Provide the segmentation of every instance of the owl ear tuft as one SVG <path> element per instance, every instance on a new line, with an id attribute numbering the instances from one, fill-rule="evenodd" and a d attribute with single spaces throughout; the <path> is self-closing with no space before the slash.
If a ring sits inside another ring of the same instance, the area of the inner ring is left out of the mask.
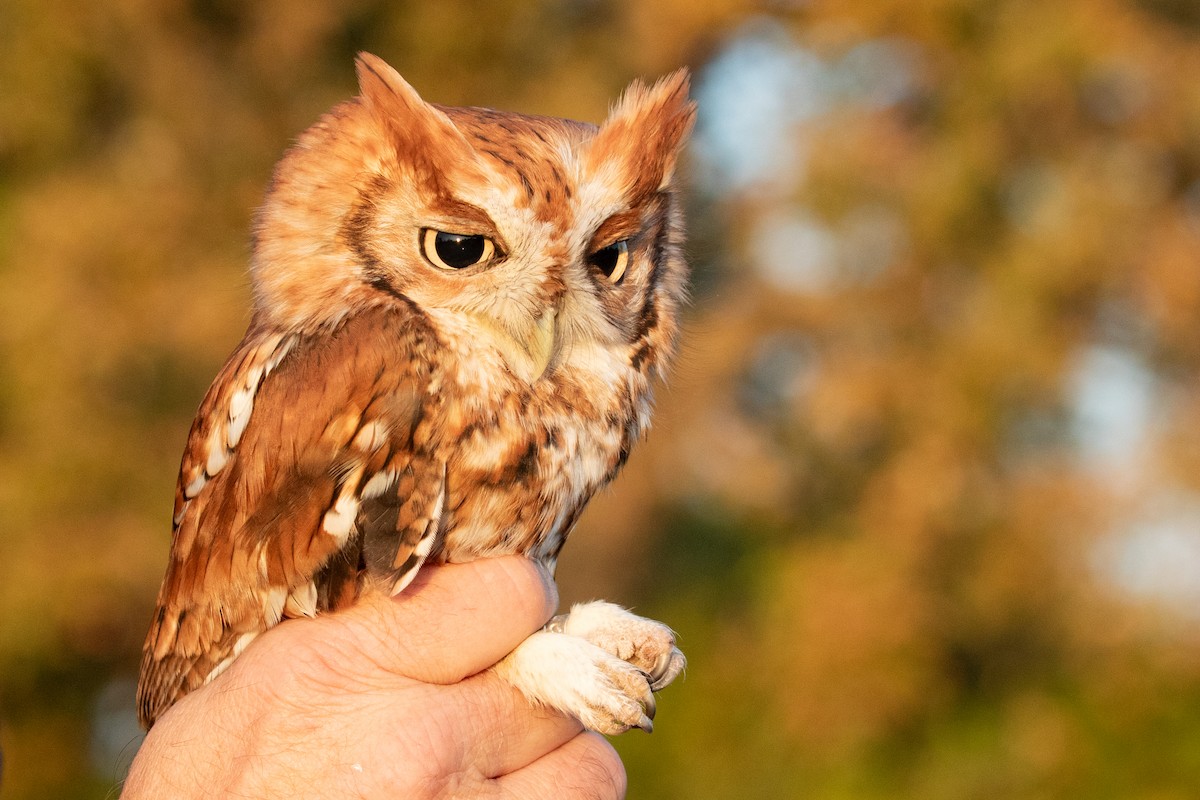
<path id="1" fill-rule="evenodd" d="M 394 145 L 400 162 L 423 167 L 424 177 L 435 180 L 437 176 L 456 166 L 464 166 L 474 160 L 474 152 L 467 140 L 443 111 L 425 102 L 411 85 L 406 82 L 394 68 L 372 53 L 361 52 L 355 61 L 362 101 Z"/>
<path id="2" fill-rule="evenodd" d="M 642 81 L 636 81 L 628 87 L 589 146 L 589 161 L 594 170 L 606 162 L 614 162 L 623 173 L 624 190 L 634 199 L 666 188 L 671 183 L 679 153 L 693 126 L 696 114 L 696 105 L 689 97 L 690 75 L 686 68 L 681 68 L 648 87 Z"/>
<path id="3" fill-rule="evenodd" d="M 383 108 L 399 100 L 409 105 L 424 104 L 417 93 L 401 76 L 397 71 L 381 58 L 367 52 L 359 52 L 355 63 L 361 95 L 372 108 Z"/>

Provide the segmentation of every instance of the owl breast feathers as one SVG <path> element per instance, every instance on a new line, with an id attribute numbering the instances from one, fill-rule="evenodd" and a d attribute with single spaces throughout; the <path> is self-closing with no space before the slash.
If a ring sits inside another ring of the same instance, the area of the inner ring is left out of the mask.
<path id="1" fill-rule="evenodd" d="M 566 120 L 428 104 L 384 61 L 364 53 L 357 62 L 361 96 L 337 106 L 302 135 L 278 166 L 257 223 L 252 268 L 255 307 L 249 330 L 205 396 L 188 438 L 176 492 L 172 552 L 144 649 L 138 695 L 139 716 L 146 728 L 182 695 L 213 679 L 258 635 L 283 619 L 334 611 L 368 589 L 399 593 L 423 564 L 521 552 L 552 566 L 586 501 L 615 475 L 650 421 L 651 389 L 672 353 L 686 280 L 680 211 L 671 188 L 675 162 L 695 116 L 683 70 L 650 87 L 633 84 L 600 127 Z"/>

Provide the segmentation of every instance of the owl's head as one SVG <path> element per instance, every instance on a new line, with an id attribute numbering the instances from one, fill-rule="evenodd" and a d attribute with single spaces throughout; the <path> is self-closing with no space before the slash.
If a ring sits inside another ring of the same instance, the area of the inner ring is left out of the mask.
<path id="1" fill-rule="evenodd" d="M 338 106 L 302 135 L 278 166 L 257 227 L 253 273 L 258 323 L 294 330 L 334 324 L 364 304 L 405 303 L 500 350 L 512 371 L 532 381 L 574 358 L 612 360 L 646 375 L 660 372 L 672 349 L 686 281 L 680 208 L 672 190 L 677 157 L 696 116 L 684 70 L 649 86 L 633 83 L 600 127 L 560 119 L 428 104 L 385 61 L 364 53 L 357 62 L 361 96 Z"/>

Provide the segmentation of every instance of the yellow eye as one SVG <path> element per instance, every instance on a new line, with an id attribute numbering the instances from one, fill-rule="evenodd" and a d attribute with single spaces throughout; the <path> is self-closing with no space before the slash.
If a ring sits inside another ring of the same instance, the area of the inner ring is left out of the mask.
<path id="1" fill-rule="evenodd" d="M 628 240 L 621 240 L 596 251 L 587 257 L 588 263 L 601 272 L 611 284 L 619 283 L 627 268 L 629 256 L 628 251 Z"/>
<path id="2" fill-rule="evenodd" d="M 496 251 L 494 243 L 486 237 L 481 235 L 450 233 L 426 228 L 422 233 L 422 247 L 424 255 L 434 266 L 447 271 L 453 271 L 487 263 L 494 258 Z"/>

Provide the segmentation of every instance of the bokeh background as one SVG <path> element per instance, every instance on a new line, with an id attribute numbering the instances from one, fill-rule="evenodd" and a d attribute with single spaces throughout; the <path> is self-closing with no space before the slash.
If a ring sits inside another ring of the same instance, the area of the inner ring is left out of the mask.
<path id="1" fill-rule="evenodd" d="M 593 503 L 560 564 L 564 599 L 608 596 L 675 625 L 692 662 L 685 680 L 663 694 L 657 732 L 618 739 L 636 798 L 1191 798 L 1200 790 L 1200 9 L 1193 0 L 543 0 L 531 2 L 140 0 L 1 0 L 0 5 L 0 731 L 4 798 L 111 798 L 138 743 L 132 701 L 137 655 L 166 555 L 174 476 L 193 409 L 247 322 L 248 226 L 274 163 L 293 137 L 332 104 L 355 93 L 352 58 L 362 48 L 384 56 L 431 100 L 599 120 L 628 80 L 691 65 L 701 114 L 687 168 L 696 294 L 675 379 L 661 396 L 656 428 L 613 489 Z"/>

